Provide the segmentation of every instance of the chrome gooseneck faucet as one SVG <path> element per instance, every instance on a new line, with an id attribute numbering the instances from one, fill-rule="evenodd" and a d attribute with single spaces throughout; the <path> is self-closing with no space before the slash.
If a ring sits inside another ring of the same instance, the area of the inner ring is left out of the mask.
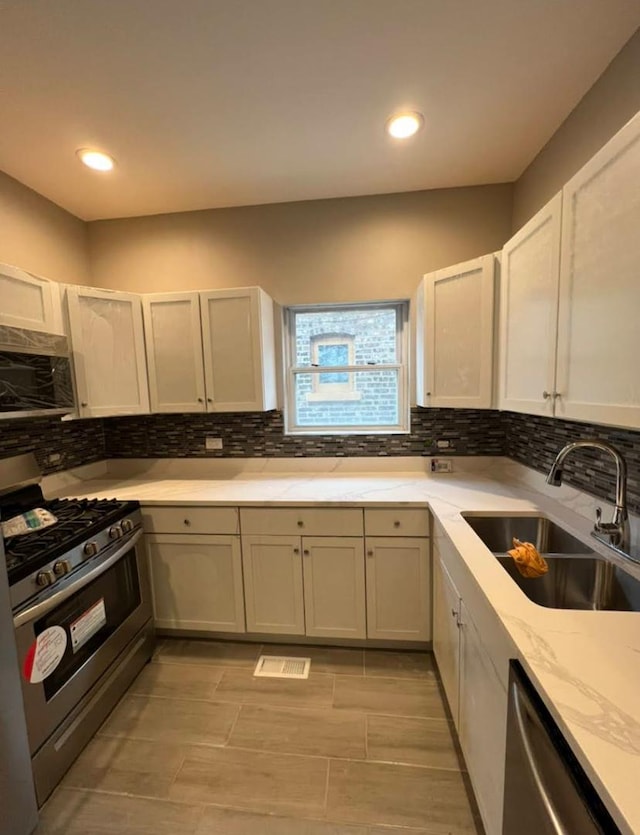
<path id="1" fill-rule="evenodd" d="M 569 443 L 558 453 L 546 479 L 547 483 L 559 487 L 562 483 L 562 464 L 569 453 L 580 448 L 592 448 L 606 452 L 613 457 L 616 465 L 616 494 L 614 515 L 611 522 L 605 523 L 601 521 L 601 509 L 597 507 L 593 535 L 597 538 L 623 552 L 629 552 L 629 528 L 626 493 L 627 487 L 627 469 L 625 460 L 617 449 L 608 443 L 595 439 L 585 439 Z"/>

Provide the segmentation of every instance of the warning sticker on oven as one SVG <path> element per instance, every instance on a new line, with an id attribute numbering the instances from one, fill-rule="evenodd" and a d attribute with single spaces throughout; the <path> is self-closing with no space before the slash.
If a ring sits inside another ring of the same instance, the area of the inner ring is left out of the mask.
<path id="1" fill-rule="evenodd" d="M 107 622 L 104 598 L 101 598 L 82 615 L 70 624 L 70 632 L 73 652 L 75 653 L 95 635 Z"/>
<path id="2" fill-rule="evenodd" d="M 65 629 L 59 626 L 52 626 L 40 633 L 30 647 L 23 665 L 23 674 L 25 679 L 32 684 L 40 683 L 54 672 L 63 658 L 67 645 L 67 635 Z"/>

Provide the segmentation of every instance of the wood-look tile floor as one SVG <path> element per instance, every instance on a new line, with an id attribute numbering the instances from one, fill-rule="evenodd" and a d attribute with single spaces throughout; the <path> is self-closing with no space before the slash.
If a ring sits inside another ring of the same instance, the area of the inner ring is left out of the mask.
<path id="1" fill-rule="evenodd" d="M 472 809 L 466 777 L 454 743 L 430 654 L 421 653 L 166 639 L 160 642 L 152 663 L 145 668 L 69 772 L 42 811 L 38 835 L 301 835 L 477 835 L 482 830 Z M 253 678 L 253 668 L 261 653 L 312 657 L 309 680 Z"/>

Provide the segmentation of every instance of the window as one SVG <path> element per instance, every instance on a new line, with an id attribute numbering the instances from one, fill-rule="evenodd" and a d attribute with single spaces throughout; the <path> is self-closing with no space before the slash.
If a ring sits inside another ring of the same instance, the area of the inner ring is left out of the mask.
<path id="1" fill-rule="evenodd" d="M 286 309 L 286 429 L 287 433 L 328 434 L 386 432 L 409 432 L 407 349 L 407 303 L 392 302 L 341 306 L 294 307 Z"/>

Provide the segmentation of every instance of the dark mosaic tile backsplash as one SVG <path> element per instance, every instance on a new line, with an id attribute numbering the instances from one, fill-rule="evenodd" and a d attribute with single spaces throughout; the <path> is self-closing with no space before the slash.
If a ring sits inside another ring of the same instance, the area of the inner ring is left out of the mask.
<path id="1" fill-rule="evenodd" d="M 416 408 L 412 410 L 412 429 L 409 435 L 376 435 L 284 437 L 281 412 L 198 415 L 156 415 L 62 422 L 55 418 L 36 418 L 0 421 L 0 459 L 33 450 L 44 472 L 50 473 L 108 458 L 271 457 L 506 455 L 541 472 L 547 472 L 556 454 L 567 441 L 597 436 L 618 447 L 625 456 L 629 470 L 629 508 L 640 514 L 640 432 L 515 413 L 480 410 L 427 409 Z M 595 451 L 583 450 L 568 458 L 564 470 L 565 482 L 594 495 L 612 501 L 614 497 L 615 467 L 609 457 Z M 223 438 L 223 450 L 209 453 L 204 448 L 206 435 Z M 449 449 L 438 448 L 436 441 L 450 442 Z"/>
<path id="2" fill-rule="evenodd" d="M 498 412 L 482 410 L 426 409 L 414 408 L 411 415 L 411 433 L 405 435 L 285 436 L 283 432 L 283 414 L 278 411 L 263 413 L 236 413 L 201 415 L 187 414 L 113 418 L 105 421 L 105 435 L 107 454 L 112 457 L 248 457 L 425 456 L 437 453 L 436 440 L 448 440 L 451 446 L 439 453 L 454 455 L 502 455 L 504 435 Z M 218 452 L 205 452 L 205 435 L 223 438 L 223 449 Z"/>
<path id="3" fill-rule="evenodd" d="M 0 458 L 10 457 L 33 451 L 43 472 L 48 474 L 101 460 L 106 458 L 103 421 L 99 419 L 88 420 L 62 421 L 58 418 L 43 417 L 0 421 Z"/>

